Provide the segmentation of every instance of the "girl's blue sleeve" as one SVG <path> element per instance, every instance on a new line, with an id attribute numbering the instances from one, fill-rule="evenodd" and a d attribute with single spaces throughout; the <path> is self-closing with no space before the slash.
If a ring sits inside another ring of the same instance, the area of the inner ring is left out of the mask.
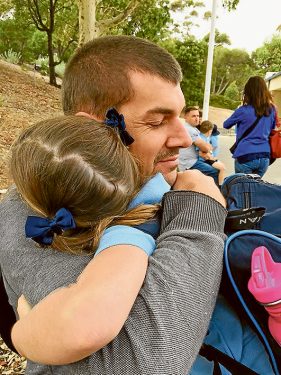
<path id="1" fill-rule="evenodd" d="M 98 247 L 96 251 L 95 256 L 105 249 L 112 246 L 119 245 L 132 245 L 140 248 L 149 256 L 154 252 L 155 248 L 155 242 L 154 238 L 150 235 L 136 228 L 129 226 L 121 225 L 117 225 L 108 228 L 105 230 L 102 236 Z"/>
<path id="2" fill-rule="evenodd" d="M 243 112 L 243 107 L 239 107 L 238 109 L 234 111 L 234 112 L 229 118 L 224 121 L 223 126 L 224 128 L 228 129 L 235 125 L 239 122 L 241 121 L 241 116 Z"/>

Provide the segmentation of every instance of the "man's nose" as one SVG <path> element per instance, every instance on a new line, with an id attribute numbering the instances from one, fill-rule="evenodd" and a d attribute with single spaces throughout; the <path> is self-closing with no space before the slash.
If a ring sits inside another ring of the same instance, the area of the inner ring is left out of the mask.
<path id="1" fill-rule="evenodd" d="M 183 122 L 179 118 L 175 120 L 175 123 L 173 127 L 173 132 L 171 135 L 167 146 L 173 148 L 173 147 L 182 148 L 186 148 L 190 146 L 191 146 L 192 142 L 191 138 Z"/>

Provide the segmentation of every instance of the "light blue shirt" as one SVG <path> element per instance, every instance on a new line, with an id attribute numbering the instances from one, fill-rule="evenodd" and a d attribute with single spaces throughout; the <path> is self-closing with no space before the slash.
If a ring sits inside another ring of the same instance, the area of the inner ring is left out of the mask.
<path id="1" fill-rule="evenodd" d="M 155 239 L 149 234 L 140 229 L 134 227 L 122 225 L 117 225 L 107 228 L 104 232 L 102 236 L 97 250 L 96 251 L 95 256 L 103 250 L 109 247 L 123 244 L 137 246 L 146 252 L 149 257 L 155 249 Z M 147 182 L 128 206 L 129 209 L 136 207 L 143 204 L 155 204 L 160 203 L 164 194 L 170 190 L 170 185 L 165 180 L 162 174 L 158 173 Z"/>
<path id="2" fill-rule="evenodd" d="M 187 148 L 181 148 L 179 152 L 179 170 L 182 171 L 189 169 L 197 162 L 199 157 L 199 153 L 196 148 L 197 147 L 193 144 Z M 200 134 L 199 130 L 195 127 L 192 126 L 187 123 L 185 123 L 185 127 L 191 138 L 193 143 L 199 138 Z"/>

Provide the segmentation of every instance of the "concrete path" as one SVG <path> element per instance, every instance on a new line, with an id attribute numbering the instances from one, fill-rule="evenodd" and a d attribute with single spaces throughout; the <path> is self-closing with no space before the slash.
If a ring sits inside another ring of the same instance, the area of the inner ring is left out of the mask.
<path id="1" fill-rule="evenodd" d="M 235 141 L 235 136 L 231 136 L 219 135 L 219 144 L 220 148 L 219 159 L 225 164 L 226 168 L 226 176 L 230 175 L 230 174 L 234 173 L 234 160 L 229 150 L 229 149 Z M 281 158 L 275 161 L 268 169 L 266 173 L 263 178 L 264 181 L 280 184 L 281 186 Z"/>

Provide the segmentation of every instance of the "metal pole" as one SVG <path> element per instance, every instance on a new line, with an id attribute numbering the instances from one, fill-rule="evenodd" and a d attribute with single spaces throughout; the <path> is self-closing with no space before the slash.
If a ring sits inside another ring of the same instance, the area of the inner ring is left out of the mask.
<path id="1" fill-rule="evenodd" d="M 205 86 L 204 94 L 203 109 L 203 113 L 202 120 L 204 120 L 208 119 L 209 109 L 210 92 L 211 86 L 212 71 L 213 59 L 214 48 L 215 36 L 215 24 L 216 16 L 217 4 L 217 0 L 213 0 L 212 7 L 211 28 L 209 36 L 208 50 L 207 65 L 206 71 Z"/>

